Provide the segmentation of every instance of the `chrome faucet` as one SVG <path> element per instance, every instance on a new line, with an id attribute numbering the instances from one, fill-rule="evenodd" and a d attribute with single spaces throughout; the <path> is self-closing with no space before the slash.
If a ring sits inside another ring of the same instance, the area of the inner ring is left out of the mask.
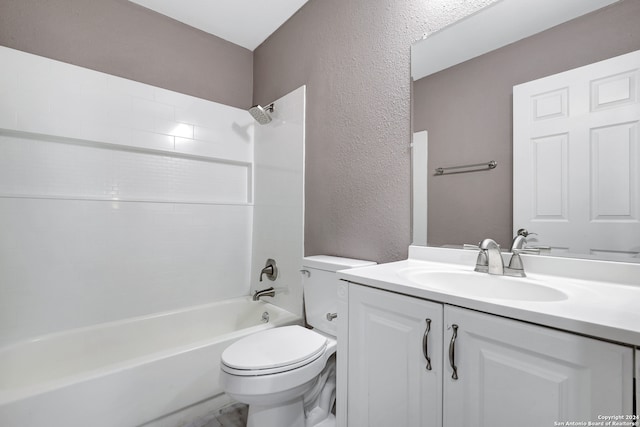
<path id="1" fill-rule="evenodd" d="M 512 242 L 510 252 L 514 253 L 514 254 L 518 253 L 533 254 L 537 255 L 550 253 L 552 247 L 548 246 L 535 245 L 535 246 L 528 245 L 527 237 L 533 235 L 537 235 L 537 233 L 533 233 L 529 232 L 525 229 L 522 228 L 517 231 L 515 236 Z"/>
<path id="2" fill-rule="evenodd" d="M 515 250 L 520 250 L 524 248 L 527 242 L 526 237 L 530 234 L 524 229 L 519 229 L 511 244 L 510 252 L 513 252 L 515 248 Z"/>
<path id="3" fill-rule="evenodd" d="M 536 235 L 536 233 L 529 233 L 526 229 L 522 228 L 516 232 L 516 235 L 513 240 L 511 245 L 510 252 L 514 252 L 514 250 L 529 250 L 525 249 L 527 242 L 526 238 L 530 235 Z"/>
<path id="4" fill-rule="evenodd" d="M 484 239 L 479 245 L 480 251 L 478 255 L 475 271 L 498 275 L 504 275 L 504 265 L 499 245 L 493 239 Z"/>
<path id="5" fill-rule="evenodd" d="M 522 260 L 519 253 L 525 250 L 521 248 L 526 244 L 525 235 L 518 234 L 514 240 L 511 249 L 512 255 L 509 264 L 505 268 L 499 245 L 493 239 L 484 239 L 479 245 L 480 251 L 478 255 L 476 264 L 475 271 L 479 272 L 483 272 L 496 275 L 503 275 L 519 277 L 526 277 Z"/>
<path id="6" fill-rule="evenodd" d="M 272 287 L 271 287 L 264 289 L 255 291 L 252 297 L 253 301 L 258 301 L 260 297 L 268 296 L 270 297 L 274 297 L 275 295 L 275 289 Z"/>
<path id="7" fill-rule="evenodd" d="M 261 271 L 259 279 L 260 282 L 264 281 L 263 280 L 263 275 L 266 275 L 267 278 L 272 281 L 276 280 L 276 279 L 278 275 L 278 270 L 276 266 L 276 261 L 272 259 L 267 259 L 265 266 Z"/>
<path id="8" fill-rule="evenodd" d="M 524 271 L 524 267 L 520 255 L 521 250 L 513 248 L 512 251 L 512 255 L 510 261 L 508 265 L 504 270 L 504 274 L 509 276 L 522 277 L 527 277 Z"/>
<path id="9" fill-rule="evenodd" d="M 504 271 L 505 275 L 520 277 L 526 277 L 520 253 L 525 252 L 530 252 L 533 250 L 525 248 L 527 243 L 526 237 L 532 234 L 537 234 L 535 233 L 530 233 L 525 229 L 519 229 L 516 234 L 512 242 L 510 250 L 512 254 L 508 267 Z"/>

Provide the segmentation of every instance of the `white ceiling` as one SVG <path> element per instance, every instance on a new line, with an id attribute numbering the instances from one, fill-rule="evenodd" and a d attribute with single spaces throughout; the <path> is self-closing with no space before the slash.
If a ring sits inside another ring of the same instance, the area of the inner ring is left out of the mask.
<path id="1" fill-rule="evenodd" d="M 253 51 L 309 0 L 180 0 L 129 0 L 133 2 L 191 26 L 212 34 Z"/>

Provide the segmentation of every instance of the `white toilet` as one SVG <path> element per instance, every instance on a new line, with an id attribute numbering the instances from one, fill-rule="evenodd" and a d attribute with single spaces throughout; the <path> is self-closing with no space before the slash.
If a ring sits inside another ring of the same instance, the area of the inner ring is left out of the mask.
<path id="1" fill-rule="evenodd" d="M 228 347 L 221 356 L 221 383 L 226 393 L 233 398 L 249 405 L 248 427 L 335 427 L 335 417 L 331 412 L 335 398 L 335 379 L 336 325 L 337 290 L 339 281 L 335 273 L 339 270 L 376 264 L 372 262 L 329 256 L 312 256 L 304 258 L 303 266 L 306 272 L 303 281 L 306 321 L 314 330 L 295 325 L 276 328 L 256 333 L 239 340 Z"/>

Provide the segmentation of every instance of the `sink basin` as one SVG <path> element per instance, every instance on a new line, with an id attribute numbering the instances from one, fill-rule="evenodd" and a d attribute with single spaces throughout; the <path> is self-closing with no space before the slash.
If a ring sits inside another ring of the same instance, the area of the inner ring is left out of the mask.
<path id="1" fill-rule="evenodd" d="M 568 299 L 567 295 L 563 292 L 531 279 L 505 276 L 491 275 L 484 273 L 461 271 L 438 271 L 422 269 L 410 269 L 400 272 L 401 276 L 414 283 L 436 291 L 445 292 L 469 297 L 529 301 L 558 301 Z"/>

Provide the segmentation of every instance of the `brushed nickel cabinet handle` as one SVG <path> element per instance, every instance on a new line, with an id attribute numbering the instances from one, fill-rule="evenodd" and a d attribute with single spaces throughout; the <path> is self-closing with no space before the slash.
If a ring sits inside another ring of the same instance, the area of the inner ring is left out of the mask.
<path id="1" fill-rule="evenodd" d="M 456 380 L 458 379 L 457 368 L 455 364 L 455 344 L 457 336 L 458 325 L 454 324 L 452 326 L 453 331 L 452 338 L 449 347 L 449 360 L 451 367 L 453 371 L 452 375 L 452 379 Z"/>
<path id="2" fill-rule="evenodd" d="M 426 366 L 426 370 L 432 370 L 431 361 L 429 356 L 428 345 L 428 337 L 430 332 L 431 326 L 431 319 L 427 318 L 426 321 L 426 328 L 425 333 L 424 333 L 422 342 L 423 352 L 425 358 L 427 362 Z"/>

